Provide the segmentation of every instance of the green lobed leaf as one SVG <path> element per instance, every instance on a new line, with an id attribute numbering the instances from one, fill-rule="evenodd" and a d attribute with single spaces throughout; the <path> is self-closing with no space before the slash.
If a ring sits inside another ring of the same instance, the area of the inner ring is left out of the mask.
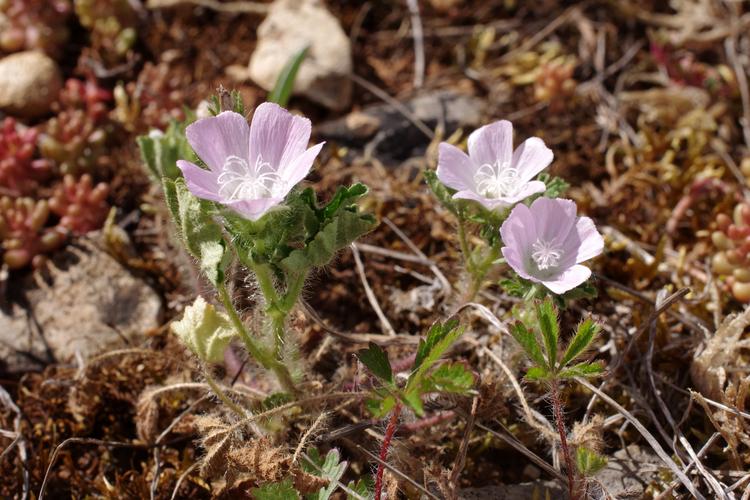
<path id="1" fill-rule="evenodd" d="M 409 377 L 404 392 L 411 397 L 411 393 L 416 391 L 419 392 L 422 386 L 423 380 L 426 374 L 431 368 L 460 336 L 463 332 L 464 328 L 460 326 L 456 320 L 451 320 L 444 323 L 435 323 L 431 328 L 425 340 L 420 340 L 415 361 L 413 370 Z"/>
<path id="2" fill-rule="evenodd" d="M 276 483 L 269 483 L 256 488 L 251 489 L 252 498 L 256 500 L 292 500 L 300 498 L 299 492 L 294 487 L 291 479 L 286 479 L 282 482 Z"/>
<path id="3" fill-rule="evenodd" d="M 212 284 L 216 285 L 224 282 L 224 270 L 229 262 L 230 255 L 227 251 L 221 228 L 210 216 L 211 206 L 208 202 L 198 199 L 190 193 L 183 179 L 179 178 L 173 181 L 165 178 L 164 185 L 167 202 L 189 252 L 199 261 L 201 269 Z"/>
<path id="4" fill-rule="evenodd" d="M 588 348 L 591 343 L 600 330 L 600 326 L 590 318 L 586 318 L 578 327 L 576 333 L 570 342 L 559 366 L 564 367 L 581 354 L 584 350 Z"/>
<path id="5" fill-rule="evenodd" d="M 528 380 L 546 380 L 550 378 L 551 374 L 546 366 L 534 366 L 529 369 L 524 377 Z"/>
<path id="6" fill-rule="evenodd" d="M 593 377 L 601 374 L 604 370 L 603 365 L 599 362 L 590 363 L 588 362 L 583 362 L 564 369 L 557 374 L 561 378 L 588 377 Z"/>
<path id="7" fill-rule="evenodd" d="M 283 107 L 286 107 L 293 90 L 298 71 L 309 51 L 309 46 L 305 46 L 289 59 L 279 75 L 273 89 L 267 97 L 267 101 L 276 103 Z"/>
<path id="8" fill-rule="evenodd" d="M 305 247 L 293 251 L 285 258 L 280 263 L 283 270 L 292 274 L 302 274 L 311 268 L 326 265 L 335 255 L 338 251 L 344 248 L 361 236 L 372 230 L 376 224 L 374 217 L 369 214 L 360 214 L 353 211 L 342 210 L 323 227 Z"/>
<path id="9" fill-rule="evenodd" d="M 325 479 L 329 481 L 328 486 L 322 488 L 317 492 L 305 495 L 306 500 L 328 500 L 338 487 L 338 482 L 343 475 L 348 465 L 346 461 L 340 462 L 340 454 L 338 450 L 334 448 L 329 451 L 325 457 L 321 457 L 320 454 L 316 448 L 312 448 L 306 452 L 313 464 L 304 459 L 301 464 L 303 469 L 312 474 Z"/>
<path id="10" fill-rule="evenodd" d="M 369 412 L 376 418 L 382 418 L 389 414 L 397 402 L 394 397 L 390 395 L 383 397 L 379 396 L 365 400 L 365 405 Z"/>
<path id="11" fill-rule="evenodd" d="M 589 477 L 594 475 L 606 466 L 608 461 L 607 458 L 591 450 L 581 446 L 579 446 L 576 451 L 576 465 L 579 472 L 585 477 Z"/>
<path id="12" fill-rule="evenodd" d="M 547 298 L 545 300 L 537 304 L 536 308 L 537 318 L 544 342 L 547 358 L 547 365 L 549 369 L 554 371 L 557 363 L 557 347 L 559 336 L 559 325 L 558 321 L 557 310 L 551 299 Z"/>
<path id="13" fill-rule="evenodd" d="M 357 481 L 350 481 L 347 487 L 351 490 L 356 493 L 360 496 L 368 499 L 373 497 L 373 493 L 374 483 L 370 475 L 365 475 L 360 477 Z M 347 496 L 347 500 L 354 500 L 358 497 L 348 494 Z"/>
<path id="14" fill-rule="evenodd" d="M 261 412 L 265 412 L 288 403 L 292 402 L 294 398 L 290 393 L 284 392 L 277 392 L 271 394 L 264 399 L 263 400 L 260 405 L 261 409 Z"/>
<path id="15" fill-rule="evenodd" d="M 517 322 L 510 327 L 510 329 L 513 336 L 520 345 L 530 360 L 539 366 L 545 366 L 546 362 L 542 353 L 536 336 L 533 331 L 531 331 L 521 322 Z"/>
<path id="16" fill-rule="evenodd" d="M 419 368 L 427 357 L 435 348 L 437 344 L 448 336 L 458 325 L 458 320 L 450 320 L 444 323 L 440 323 L 438 322 L 432 325 L 425 339 L 420 339 L 413 367 L 413 369 Z"/>
<path id="17" fill-rule="evenodd" d="M 390 385 L 394 384 L 392 369 L 386 352 L 381 347 L 370 341 L 368 348 L 360 351 L 356 354 L 357 358 L 377 377 Z"/>
<path id="18" fill-rule="evenodd" d="M 425 378 L 422 389 L 422 393 L 435 392 L 459 394 L 466 394 L 473 388 L 475 380 L 474 374 L 466 368 L 465 364 L 458 362 L 442 364 Z"/>
<path id="19" fill-rule="evenodd" d="M 403 392 L 400 396 L 402 400 L 416 415 L 420 417 L 424 416 L 424 408 L 421 397 L 422 397 L 422 391 L 413 390 L 411 391 Z"/>
<path id="20" fill-rule="evenodd" d="M 537 179 L 545 183 L 546 189 L 542 196 L 549 198 L 557 198 L 564 194 L 571 185 L 559 177 L 552 176 L 547 173 L 542 173 L 538 175 Z"/>
<path id="21" fill-rule="evenodd" d="M 507 294 L 513 297 L 523 298 L 529 291 L 533 285 L 532 281 L 525 280 L 515 275 L 511 278 L 500 281 L 500 285 Z"/>

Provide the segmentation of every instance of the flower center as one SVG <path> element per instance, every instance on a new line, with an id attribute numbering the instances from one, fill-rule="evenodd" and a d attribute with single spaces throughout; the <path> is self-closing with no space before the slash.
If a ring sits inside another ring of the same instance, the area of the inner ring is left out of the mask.
<path id="1" fill-rule="evenodd" d="M 219 196 L 228 201 L 247 200 L 253 200 L 271 197 L 282 191 L 283 181 L 273 169 L 269 162 L 264 161 L 261 155 L 257 156 L 255 164 L 251 167 L 246 160 L 237 156 L 232 155 L 227 157 L 222 168 L 222 172 L 217 179 L 219 187 Z"/>
<path id="2" fill-rule="evenodd" d="M 533 251 L 531 255 L 539 270 L 545 270 L 557 266 L 563 254 L 561 247 L 553 242 L 544 241 L 538 238 L 537 241 L 531 245 Z"/>
<path id="3" fill-rule="evenodd" d="M 499 159 L 493 164 L 486 163 L 481 165 L 475 174 L 474 179 L 477 189 L 477 193 L 489 198 L 495 199 L 516 194 L 521 183 L 518 174 L 518 170 L 511 167 L 509 161 L 501 162 Z"/>

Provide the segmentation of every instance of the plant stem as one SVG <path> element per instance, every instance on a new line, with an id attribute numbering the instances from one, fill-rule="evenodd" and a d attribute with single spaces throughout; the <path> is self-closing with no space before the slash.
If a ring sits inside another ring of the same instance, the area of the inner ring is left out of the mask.
<path id="1" fill-rule="evenodd" d="M 374 500 L 381 500 L 383 484 L 384 463 L 386 462 L 389 448 L 397 427 L 400 414 L 402 407 L 401 403 L 397 402 L 391 413 L 379 454 L 380 461 L 378 465 L 376 476 L 374 496 Z"/>
<path id="2" fill-rule="evenodd" d="M 207 383 L 212 390 L 222 402 L 242 419 L 247 418 L 247 413 L 228 396 L 210 374 L 208 367 L 202 365 L 202 370 Z"/>
<path id="3" fill-rule="evenodd" d="M 265 368 L 273 371 L 284 388 L 293 394 L 297 393 L 291 376 L 285 365 L 268 353 L 254 340 L 241 320 L 230 297 L 225 284 L 219 284 L 217 288 L 221 300 L 231 320 L 250 355 Z"/>
<path id="4" fill-rule="evenodd" d="M 460 247 L 464 258 L 464 261 L 467 271 L 473 276 L 475 272 L 474 264 L 471 252 L 469 246 L 465 228 L 463 214 L 457 215 L 458 225 L 458 235 Z"/>
<path id="5" fill-rule="evenodd" d="M 561 442 L 561 447 L 566 466 L 568 481 L 569 496 L 571 500 L 577 500 L 578 497 L 576 489 L 575 478 L 575 471 L 574 466 L 568 445 L 566 432 L 562 414 L 562 406 L 559 395 L 559 380 L 552 380 L 551 395 L 554 417 Z"/>
<path id="6" fill-rule="evenodd" d="M 468 302 L 472 301 L 480 290 L 482 283 L 490 268 L 493 262 L 499 257 L 500 253 L 499 249 L 495 246 L 492 246 L 489 250 L 486 256 L 479 265 L 475 266 L 470 287 L 467 291 L 464 302 Z"/>

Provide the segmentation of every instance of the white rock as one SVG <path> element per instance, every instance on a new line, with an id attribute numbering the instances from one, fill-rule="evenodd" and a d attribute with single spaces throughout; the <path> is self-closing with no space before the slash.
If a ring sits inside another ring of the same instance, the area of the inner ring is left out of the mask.
<path id="1" fill-rule="evenodd" d="M 25 51 L 12 54 L 0 59 L 0 109 L 14 115 L 22 117 L 33 117 L 43 115 L 49 112 L 52 103 L 57 97 L 62 86 L 62 78 L 57 64 L 44 53 L 36 51 Z"/>
<path id="2" fill-rule="evenodd" d="M 289 60 L 305 46 L 309 46 L 309 51 L 297 75 L 293 94 L 303 95 L 313 101 L 333 110 L 344 110 L 350 105 L 352 86 L 349 76 L 352 71 L 351 48 L 349 39 L 334 16 L 317 0 L 276 0 L 272 5 L 266 18 L 258 28 L 258 43 L 249 63 L 249 77 L 268 92 L 273 88 L 280 73 Z"/>

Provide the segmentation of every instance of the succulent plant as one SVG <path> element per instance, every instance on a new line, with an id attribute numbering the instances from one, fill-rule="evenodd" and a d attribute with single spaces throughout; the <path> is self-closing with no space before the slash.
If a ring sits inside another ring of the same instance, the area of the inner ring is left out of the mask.
<path id="1" fill-rule="evenodd" d="M 154 128 L 164 130 L 172 120 L 181 121 L 186 118 L 184 108 L 187 98 L 185 90 L 189 82 L 179 81 L 179 77 L 169 70 L 169 66 L 163 63 L 156 65 L 146 62 L 136 81 L 118 85 L 114 90 L 115 104 L 114 117 L 129 131 L 143 132 Z"/>
<path id="2" fill-rule="evenodd" d="M 53 56 L 58 55 L 68 38 L 69 33 L 66 26 L 68 17 L 72 10 L 70 0 L 0 0 L 0 52 L 15 52 L 25 50 L 41 50 Z"/>
<path id="3" fill-rule="evenodd" d="M 91 32 L 91 45 L 94 52 L 103 63 L 108 65 L 117 63 L 127 58 L 137 38 L 137 33 L 136 29 L 137 17 L 136 13 L 128 0 L 75 0 L 75 11 L 81 24 Z"/>
<path id="4" fill-rule="evenodd" d="M 562 56 L 542 64 L 537 72 L 534 84 L 534 96 L 537 101 L 542 102 L 549 102 L 551 111 L 558 111 L 564 108 L 570 97 L 574 94 L 577 83 L 573 78 L 573 73 L 575 69 L 576 63 L 574 58 Z"/>
<path id="5" fill-rule="evenodd" d="M 101 88 L 92 80 L 83 81 L 75 78 L 71 78 L 66 81 L 64 86 L 60 93 L 58 100 L 53 106 L 55 111 L 62 111 L 66 109 L 77 109 L 86 111 L 87 116 L 96 122 L 103 120 L 106 116 L 109 110 L 108 104 L 112 99 L 112 93 L 108 90 Z"/>
<path id="6" fill-rule="evenodd" d="M 712 267 L 714 272 L 725 277 L 725 283 L 730 288 L 733 295 L 739 302 L 750 302 L 750 203 L 743 201 L 735 206 L 732 218 L 725 214 L 719 214 L 716 219 L 716 227 L 710 236 L 717 251 L 713 256 Z"/>
<path id="7" fill-rule="evenodd" d="M 31 264 L 37 267 L 42 261 L 41 255 L 52 251 L 61 246 L 66 238 L 66 232 L 61 227 L 45 228 L 49 213 L 49 204 L 45 201 L 36 201 L 30 198 L 19 198 L 1 197 L 0 202 L 0 240 L 2 241 L 3 261 L 10 269 L 19 269 Z"/>
<path id="8" fill-rule="evenodd" d="M 737 95 L 739 91 L 738 83 L 733 70 L 725 64 L 712 65 L 699 61 L 692 52 L 676 49 L 667 44 L 654 43 L 650 47 L 651 55 L 658 65 L 664 69 L 671 80 L 677 84 L 703 88 L 715 95 L 726 97 L 732 97 Z"/>
<path id="9" fill-rule="evenodd" d="M 77 180 L 71 175 L 66 175 L 62 183 L 58 185 L 49 201 L 49 209 L 60 217 L 59 226 L 68 230 L 75 235 L 82 235 L 100 228 L 106 219 L 109 209 L 107 198 L 109 191 L 109 186 L 105 183 L 100 183 L 94 186 L 91 175 L 85 174 Z"/>
<path id="10" fill-rule="evenodd" d="M 21 127 L 12 117 L 6 117 L 0 125 L 0 188 L 7 194 L 14 195 L 29 194 L 37 185 L 37 181 L 50 171 L 50 165 L 48 160 L 34 158 L 38 133 L 37 129 Z"/>

